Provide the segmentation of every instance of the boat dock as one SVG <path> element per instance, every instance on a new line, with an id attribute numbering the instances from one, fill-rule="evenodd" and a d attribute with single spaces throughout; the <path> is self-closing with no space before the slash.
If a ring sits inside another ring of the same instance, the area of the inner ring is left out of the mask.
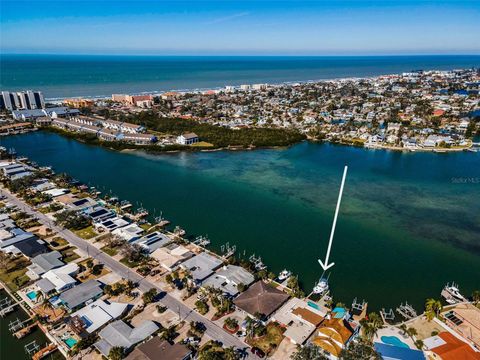
<path id="1" fill-rule="evenodd" d="M 391 307 L 388 311 L 384 308 L 382 308 L 381 312 L 380 310 L 380 315 L 384 323 L 384 324 L 388 324 L 394 321 L 395 317 L 395 315 L 393 310 Z"/>
<path id="2" fill-rule="evenodd" d="M 396 311 L 403 317 L 408 320 L 412 319 L 418 316 L 417 313 L 413 307 L 406 302 L 405 303 L 404 305 L 402 302 L 400 306 L 396 308 Z"/>
<path id="3" fill-rule="evenodd" d="M 357 301 L 357 298 L 355 298 L 352 303 L 351 309 L 354 314 L 353 315 L 353 319 L 357 321 L 359 321 L 365 318 L 366 318 L 367 314 L 368 302 L 364 301 L 363 299 L 361 303 Z"/>
<path id="4" fill-rule="evenodd" d="M 8 297 L 1 300 L 0 301 L 0 317 L 4 317 L 6 315 L 14 311 L 14 309 L 18 304 L 17 302 Z"/>
<path id="5" fill-rule="evenodd" d="M 52 353 L 57 350 L 57 345 L 53 344 L 50 344 L 37 351 L 32 357 L 33 360 L 39 360 Z"/>

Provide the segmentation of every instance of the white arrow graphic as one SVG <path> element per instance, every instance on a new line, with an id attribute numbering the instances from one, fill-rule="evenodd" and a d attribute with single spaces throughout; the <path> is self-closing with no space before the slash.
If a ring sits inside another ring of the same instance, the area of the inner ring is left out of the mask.
<path id="1" fill-rule="evenodd" d="M 334 234 L 339 210 L 341 202 L 344 186 L 348 169 L 348 166 L 345 166 L 344 169 L 339 195 L 337 202 L 336 209 L 335 213 L 332 227 L 328 246 L 326 256 L 324 261 L 318 260 L 320 264 L 324 271 L 325 271 L 334 266 L 334 262 L 333 262 L 329 264 L 329 258 L 333 241 Z"/>

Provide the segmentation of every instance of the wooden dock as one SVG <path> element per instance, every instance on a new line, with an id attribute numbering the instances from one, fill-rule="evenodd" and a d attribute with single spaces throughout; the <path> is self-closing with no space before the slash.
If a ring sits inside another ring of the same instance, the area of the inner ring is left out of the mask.
<path id="1" fill-rule="evenodd" d="M 53 344 L 50 344 L 35 353 L 32 358 L 34 360 L 39 360 L 52 353 L 57 349 L 57 345 Z"/>
<path id="2" fill-rule="evenodd" d="M 31 333 L 32 331 L 38 324 L 39 323 L 35 322 L 15 332 L 14 335 L 17 339 L 20 339 Z"/>

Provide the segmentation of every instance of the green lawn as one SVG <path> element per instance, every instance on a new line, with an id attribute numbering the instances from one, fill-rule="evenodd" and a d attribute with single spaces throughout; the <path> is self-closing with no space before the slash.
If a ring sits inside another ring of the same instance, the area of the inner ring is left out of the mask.
<path id="1" fill-rule="evenodd" d="M 99 250 L 101 250 L 107 254 L 111 256 L 115 256 L 118 252 L 115 248 L 112 248 L 108 246 L 104 246 Z"/>
<path id="2" fill-rule="evenodd" d="M 131 268 L 134 268 L 140 265 L 141 263 L 141 261 L 136 262 L 132 262 L 128 261 L 128 259 L 124 257 L 120 261 L 121 263 Z"/>
<path id="3" fill-rule="evenodd" d="M 84 239 L 90 239 L 98 235 L 95 231 L 93 227 L 94 226 L 89 226 L 85 228 L 80 230 L 75 230 L 74 233 L 80 237 Z"/>
<path id="4" fill-rule="evenodd" d="M 259 338 L 248 338 L 247 341 L 248 344 L 259 348 L 266 354 L 268 354 L 276 349 L 283 339 L 284 338 L 283 334 L 284 330 L 278 324 L 274 323 L 269 323 L 267 326 L 267 334 Z"/>
<path id="5" fill-rule="evenodd" d="M 5 267 L 0 268 L 0 280 L 11 290 L 15 292 L 29 281 L 29 277 L 24 274 L 28 271 L 27 266 L 30 265 L 30 261 L 23 257 L 10 261 Z"/>
<path id="6" fill-rule="evenodd" d="M 77 249 L 77 248 L 72 246 L 72 247 L 67 248 L 60 251 L 60 252 L 62 255 L 62 260 L 67 263 L 71 262 L 81 257 L 76 253 L 73 251 Z"/>

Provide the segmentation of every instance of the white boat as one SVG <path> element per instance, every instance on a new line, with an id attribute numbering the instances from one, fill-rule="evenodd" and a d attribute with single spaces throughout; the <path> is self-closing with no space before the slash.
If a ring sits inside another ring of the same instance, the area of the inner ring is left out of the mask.
<path id="1" fill-rule="evenodd" d="M 460 293 L 458 286 L 458 285 L 452 282 L 452 284 L 447 284 L 444 289 L 456 300 L 460 301 L 464 301 L 466 300 L 464 296 Z"/>
<path id="2" fill-rule="evenodd" d="M 283 281 L 289 278 L 292 274 L 291 272 L 285 269 L 281 271 L 278 277 L 279 282 L 280 281 Z"/>
<path id="3" fill-rule="evenodd" d="M 329 288 L 328 281 L 329 280 L 323 277 L 322 276 L 316 285 L 313 289 L 313 293 L 318 294 L 324 294 Z"/>

